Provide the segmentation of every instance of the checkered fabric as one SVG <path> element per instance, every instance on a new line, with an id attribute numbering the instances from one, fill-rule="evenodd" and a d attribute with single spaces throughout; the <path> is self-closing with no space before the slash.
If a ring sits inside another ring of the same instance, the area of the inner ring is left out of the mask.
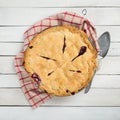
<path id="1" fill-rule="evenodd" d="M 91 23 L 91 22 L 87 20 L 87 19 L 80 16 L 75 13 L 67 12 L 64 12 L 54 15 L 42 20 L 35 24 L 29 29 L 24 33 L 25 38 L 23 50 L 17 55 L 16 54 L 15 61 L 15 68 L 19 77 L 19 82 L 20 80 L 22 90 L 30 104 L 33 108 L 35 108 L 39 106 L 39 105 L 43 103 L 47 100 L 53 97 L 49 94 L 43 91 L 37 89 L 36 87 L 36 83 L 34 83 L 34 82 L 26 71 L 25 72 L 23 59 L 24 55 L 24 52 L 28 46 L 30 42 L 33 38 L 33 37 L 42 31 L 50 27 L 60 25 L 71 25 L 83 30 L 87 34 L 91 41 L 94 45 L 97 51 L 99 51 L 99 48 L 96 36 L 96 31 L 94 27 Z"/>

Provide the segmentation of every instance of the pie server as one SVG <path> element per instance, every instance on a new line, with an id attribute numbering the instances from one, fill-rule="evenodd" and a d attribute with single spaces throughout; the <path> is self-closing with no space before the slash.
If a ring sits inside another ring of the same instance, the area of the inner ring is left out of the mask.
<path id="1" fill-rule="evenodd" d="M 98 43 L 100 47 L 100 51 L 98 55 L 101 57 L 100 60 L 104 58 L 107 54 L 110 46 L 110 36 L 109 32 L 104 32 L 98 39 Z M 93 75 L 92 79 L 89 84 L 85 87 L 85 91 L 84 92 L 85 94 L 88 93 L 91 87 L 92 82 L 93 78 L 96 73 L 96 69 Z"/>

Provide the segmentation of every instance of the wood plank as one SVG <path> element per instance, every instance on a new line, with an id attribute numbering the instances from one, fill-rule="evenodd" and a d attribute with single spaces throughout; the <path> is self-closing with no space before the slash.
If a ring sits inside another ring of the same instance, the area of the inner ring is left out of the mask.
<path id="1" fill-rule="evenodd" d="M 0 107 L 0 119 L 3 120 L 16 120 L 17 117 L 17 120 L 22 120 L 20 119 L 27 120 L 34 120 L 32 119 L 39 120 L 50 120 L 48 119 L 57 120 L 74 120 L 72 119 L 79 120 L 97 120 L 119 120 L 120 118 L 120 113 L 119 115 L 120 107 L 72 107 L 71 109 L 68 107 L 40 107 L 34 110 L 33 110 L 29 107 Z"/>
<path id="2" fill-rule="evenodd" d="M 120 99 L 119 101 L 120 95 L 120 89 L 91 89 L 88 94 L 84 94 L 84 90 L 83 90 L 77 94 L 73 95 L 75 96 L 63 97 L 54 97 L 43 104 L 40 106 L 120 106 Z M 0 89 L 0 105 L 29 105 L 29 104 L 23 94 L 21 90 L 22 89 Z"/>
<path id="3" fill-rule="evenodd" d="M 27 27 L 0 27 L 0 43 L 1 41 L 4 42 L 12 42 L 10 41 L 15 42 L 23 42 L 23 33 L 29 28 Z"/>
<path id="4" fill-rule="evenodd" d="M 108 55 L 114 55 L 112 56 L 116 55 L 120 55 L 120 43 L 111 43 L 110 46 L 110 48 L 108 52 Z"/>
<path id="5" fill-rule="evenodd" d="M 120 75 L 95 75 L 95 77 L 93 79 L 92 86 L 90 87 L 95 88 L 107 88 L 105 89 L 110 88 L 108 89 L 112 88 L 116 88 L 114 89 L 119 88 L 120 88 Z"/>
<path id="6" fill-rule="evenodd" d="M 0 73 L 16 73 L 14 66 L 14 57 L 0 57 L 0 67 L 1 65 L 0 69 Z"/>
<path id="7" fill-rule="evenodd" d="M 0 52 L 1 50 L 0 55 L 15 55 L 19 53 L 22 49 L 23 47 L 23 43 L 0 43 Z M 120 43 L 111 43 L 110 49 L 108 53 L 108 55 L 114 55 L 112 56 L 116 55 L 120 55 Z"/>
<path id="8" fill-rule="evenodd" d="M 97 74 L 120 74 L 120 66 L 119 68 L 120 64 L 120 57 L 107 57 L 105 58 L 101 61 L 100 68 L 97 72 Z"/>
<path id="9" fill-rule="evenodd" d="M 114 89 L 120 88 L 120 75 L 95 75 L 95 77 L 93 79 L 92 86 L 90 87 L 95 88 L 107 88 L 105 89 L 109 88 L 107 89 L 113 88 L 111 89 L 116 88 Z M 19 84 L 18 76 L 16 75 L 0 75 L 0 88 L 9 88 L 7 87 L 11 88 L 16 87 L 14 88 L 19 87 L 20 87 L 20 82 Z"/>
<path id="10" fill-rule="evenodd" d="M 30 27 L 28 26 L 24 27 L 26 26 L 17 27 L 17 26 L 15 27 L 0 27 L 0 42 L 21 42 L 25 41 L 23 39 L 23 33 Z M 120 34 L 117 33 L 120 33 L 120 26 L 95 26 L 97 31 L 98 37 L 104 32 L 107 31 L 109 31 L 111 36 L 111 41 L 114 42 L 120 42 Z"/>
<path id="11" fill-rule="evenodd" d="M 18 76 L 16 75 L 0 75 L 0 88 L 9 87 L 20 87 L 20 82 L 19 84 Z"/>
<path id="12" fill-rule="evenodd" d="M 120 74 L 120 66 L 119 68 L 120 64 L 120 57 L 119 56 L 117 57 L 107 57 L 103 59 L 105 60 L 102 61 L 100 69 L 97 73 L 98 74 Z M 0 74 L 5 73 L 17 73 L 15 72 L 14 63 L 14 57 L 7 56 L 5 57 L 0 57 Z"/>
<path id="13" fill-rule="evenodd" d="M 22 49 L 23 47 L 23 43 L 0 43 L 0 51 L 1 51 L 0 55 L 15 55 L 19 53 Z"/>
<path id="14" fill-rule="evenodd" d="M 4 26 L 11 25 L 31 25 L 37 22 L 37 21 L 47 17 L 50 15 L 58 13 L 62 11 L 73 11 L 79 14 L 80 15 L 85 16 L 82 13 L 82 12 L 84 8 L 0 8 L 0 25 L 6 25 Z M 86 8 L 87 12 L 86 17 L 92 21 L 95 25 L 120 25 L 120 17 L 119 12 L 120 14 L 120 8 Z"/>
<path id="15" fill-rule="evenodd" d="M 120 107 L 72 107 L 71 109 L 68 107 L 40 107 L 34 110 L 33 110 L 29 107 L 0 107 L 0 119 L 3 120 L 21 120 L 34 120 L 32 119 L 39 120 L 50 120 L 48 119 L 57 120 L 75 120 L 94 120 L 119 120 L 120 118 L 120 113 L 119 115 Z"/>
<path id="16" fill-rule="evenodd" d="M 118 0 L 104 0 L 106 1 L 102 0 L 103 1 L 94 0 L 90 1 L 92 0 L 86 0 L 82 1 L 76 0 L 73 1 L 65 0 L 65 2 L 63 2 L 59 0 L 54 0 L 50 1 L 44 0 L 45 1 L 41 0 L 34 0 L 36 1 L 30 0 L 19 0 L 21 1 L 17 0 L 4 0 L 0 1 L 0 7 L 62 7 L 66 6 L 64 7 L 80 6 L 120 6 L 120 1 Z"/>

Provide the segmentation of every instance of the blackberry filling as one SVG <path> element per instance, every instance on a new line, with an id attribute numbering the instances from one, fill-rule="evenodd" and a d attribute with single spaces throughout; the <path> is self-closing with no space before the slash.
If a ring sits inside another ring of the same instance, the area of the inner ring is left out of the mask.
<path id="1" fill-rule="evenodd" d="M 75 95 L 75 92 L 71 92 L 72 95 Z"/>
<path id="2" fill-rule="evenodd" d="M 68 71 L 75 72 L 75 70 L 74 70 L 70 70 Z"/>
<path id="3" fill-rule="evenodd" d="M 67 94 L 69 91 L 70 90 L 66 90 Z"/>
<path id="4" fill-rule="evenodd" d="M 39 76 L 35 73 L 33 73 L 31 77 L 34 79 L 37 84 L 39 84 L 39 83 L 41 80 Z"/>
<path id="5" fill-rule="evenodd" d="M 55 71 L 51 71 L 53 72 L 48 73 L 48 77 L 49 76 Z"/>
<path id="6" fill-rule="evenodd" d="M 66 46 L 66 37 L 64 35 L 64 42 L 62 50 L 63 54 L 64 53 Z"/>
<path id="7" fill-rule="evenodd" d="M 25 65 L 25 61 L 23 61 L 23 67 Z"/>
<path id="8" fill-rule="evenodd" d="M 56 61 L 56 60 L 48 57 L 42 56 L 39 57 L 43 58 L 47 60 L 51 60 Z"/>
<path id="9" fill-rule="evenodd" d="M 86 52 L 87 48 L 86 46 L 82 46 L 80 49 L 80 50 L 77 56 L 72 59 L 73 62 L 77 57 L 78 57 L 82 55 Z"/>
<path id="10" fill-rule="evenodd" d="M 82 73 L 80 72 L 82 71 L 78 70 L 75 72 Z"/>
<path id="11" fill-rule="evenodd" d="M 76 93 L 74 92 L 70 92 L 67 88 L 66 92 L 69 93 L 69 92 L 73 95 Z"/>
<path id="12" fill-rule="evenodd" d="M 34 48 L 32 47 L 34 46 L 29 46 L 30 49 Z"/>
<path id="13" fill-rule="evenodd" d="M 76 70 L 69 70 L 70 72 L 74 72 L 81 73 L 81 71 L 80 70 L 74 71 Z"/>

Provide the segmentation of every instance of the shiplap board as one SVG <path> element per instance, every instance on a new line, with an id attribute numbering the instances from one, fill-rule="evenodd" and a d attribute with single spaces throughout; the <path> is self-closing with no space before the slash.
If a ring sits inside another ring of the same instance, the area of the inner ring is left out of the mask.
<path id="1" fill-rule="evenodd" d="M 59 0 L 54 0 L 50 1 L 46 0 L 0 0 L 0 7 L 62 7 L 66 6 L 64 7 L 79 6 L 120 6 L 120 1 L 118 0 L 99 0 L 101 1 L 95 0 L 90 1 L 92 0 L 83 0 L 85 1 L 77 0 L 72 1 L 70 0 L 65 0 L 64 2 Z"/>
<path id="2" fill-rule="evenodd" d="M 15 55 L 19 53 L 22 49 L 23 47 L 23 43 L 0 43 L 0 55 Z M 9 46 L 9 47 L 8 48 L 8 46 Z"/>
<path id="3" fill-rule="evenodd" d="M 19 84 L 18 76 L 16 75 L 0 75 L 0 88 L 3 87 L 1 88 L 6 87 L 20 87 L 20 82 Z"/>
<path id="4" fill-rule="evenodd" d="M 101 61 L 101 66 L 97 73 L 98 74 L 120 74 L 120 57 L 119 56 L 117 57 L 108 57 L 104 58 L 102 62 Z M 7 56 L 5 57 L 0 57 L 0 74 L 5 73 L 16 73 L 14 66 L 14 57 Z"/>
<path id="5" fill-rule="evenodd" d="M 0 119 L 3 120 L 22 120 L 20 119 L 25 120 L 57 120 L 55 119 L 60 120 L 120 120 L 120 116 L 119 111 L 120 111 L 120 107 L 70 107 L 40 107 L 34 110 L 33 110 L 29 107 L 0 107 Z"/>
<path id="6" fill-rule="evenodd" d="M 90 87 L 95 88 L 107 88 L 105 89 L 109 88 L 107 89 L 113 88 L 111 89 L 116 88 L 114 89 L 120 88 L 120 75 L 95 75 L 95 77 L 93 79 L 92 86 Z M 6 88 L 10 87 L 8 88 L 20 87 L 20 82 L 19 84 L 18 76 L 16 75 L 0 75 L 0 88 Z"/>
<path id="7" fill-rule="evenodd" d="M 23 37 L 24 39 L 23 34 L 30 26 L 22 26 L 18 27 L 17 26 L 13 27 L 0 27 L 0 42 L 21 42 L 25 41 L 23 39 Z M 119 35 L 120 31 L 120 26 L 95 26 L 97 31 L 98 36 L 97 34 L 98 38 L 103 32 L 108 31 L 110 32 L 111 40 L 113 42 L 120 42 L 120 33 Z M 31 24 L 32 26 L 32 23 Z"/>
<path id="8" fill-rule="evenodd" d="M 0 55 L 15 55 L 19 53 L 22 49 L 23 47 L 23 43 L 0 43 Z M 120 43 L 111 43 L 110 48 L 108 54 L 109 55 L 114 55 L 112 56 L 116 55 L 120 55 Z"/>
<path id="9" fill-rule="evenodd" d="M 43 104 L 41 106 L 72 106 L 120 106 L 120 99 L 119 101 L 120 95 L 120 89 L 93 89 L 91 88 L 89 92 L 90 93 L 84 94 L 84 90 L 78 93 L 73 96 L 63 97 L 54 97 L 51 99 L 47 101 Z M 29 104 L 26 99 L 21 89 L 2 89 L 1 87 L 0 92 L 0 105 L 29 105 Z"/>
<path id="10" fill-rule="evenodd" d="M 0 27 L 0 43 L 1 41 L 4 42 L 12 42 L 10 41 L 15 42 L 23 42 L 23 36 L 24 32 L 29 28 L 27 27 Z"/>
<path id="11" fill-rule="evenodd" d="M 120 43 L 111 43 L 110 46 L 110 48 L 108 52 L 108 55 L 114 55 L 112 56 L 116 55 L 120 55 Z"/>
<path id="12" fill-rule="evenodd" d="M 6 25 L 4 26 L 11 25 L 31 25 L 42 19 L 54 14 L 65 11 L 72 11 L 78 13 L 80 15 L 85 16 L 82 14 L 83 8 L 0 8 L 0 25 Z M 86 8 L 87 12 L 86 17 L 87 18 L 92 21 L 95 25 L 120 25 L 120 8 Z"/>

